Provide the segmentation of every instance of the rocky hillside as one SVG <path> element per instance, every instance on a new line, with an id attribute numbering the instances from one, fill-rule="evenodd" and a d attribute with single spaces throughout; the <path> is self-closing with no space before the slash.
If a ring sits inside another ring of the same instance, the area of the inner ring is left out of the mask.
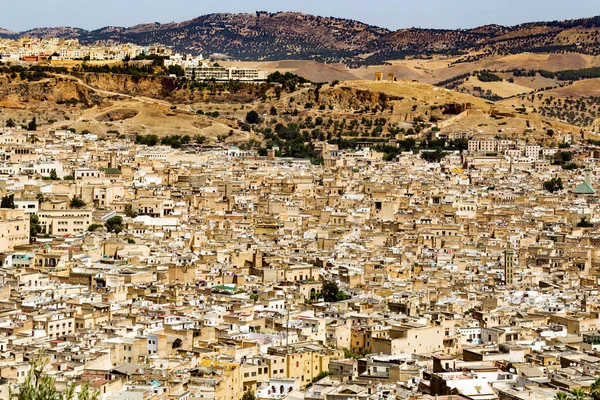
<path id="1" fill-rule="evenodd" d="M 18 79 L 12 79 L 6 75 L 0 75 L 0 106 L 11 108 L 24 108 L 30 104 L 48 102 L 48 104 L 57 103 L 69 103 L 82 104 L 90 106 L 102 103 L 102 97 L 98 96 L 94 91 L 79 84 L 73 80 L 66 78 L 54 78 L 33 82 L 22 81 Z"/>
<path id="2" fill-rule="evenodd" d="M 558 53 L 567 52 L 600 55 L 600 17 L 575 20 L 531 23 L 510 27 L 492 25 L 466 30 L 405 29 L 394 32 L 352 20 L 285 12 L 276 13 L 258 12 L 253 14 L 209 14 L 185 22 L 162 24 L 157 23 L 138 25 L 130 28 L 108 27 L 93 31 L 87 31 L 75 28 L 40 28 L 20 33 L 14 33 L 0 30 L 0 37 L 16 37 L 23 36 L 77 38 L 83 43 L 108 42 L 131 42 L 143 45 L 159 43 L 175 47 L 179 51 L 204 54 L 223 53 L 236 59 L 253 60 L 310 59 L 328 62 L 343 62 L 350 65 L 377 64 L 390 59 L 437 54 L 465 55 L 474 51 L 489 55 L 528 52 Z"/>

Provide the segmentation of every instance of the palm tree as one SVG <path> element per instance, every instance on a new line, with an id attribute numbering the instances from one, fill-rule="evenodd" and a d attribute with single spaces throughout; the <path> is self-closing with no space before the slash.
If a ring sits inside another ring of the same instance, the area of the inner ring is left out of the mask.
<path id="1" fill-rule="evenodd" d="M 590 394 L 593 398 L 595 400 L 600 400 L 600 377 L 599 377 L 595 379 L 590 388 Z"/>
<path id="2" fill-rule="evenodd" d="M 585 400 L 586 398 L 585 392 L 582 389 L 578 388 L 577 388 L 572 390 L 572 394 L 569 399 L 572 400 Z"/>
<path id="3" fill-rule="evenodd" d="M 74 384 L 69 385 L 67 389 L 64 393 L 59 393 L 56 388 L 55 379 L 51 376 L 44 374 L 43 371 L 48 361 L 41 353 L 34 359 L 30 360 L 31 366 L 23 383 L 18 386 L 16 392 L 13 392 L 11 387 L 9 390 L 9 397 L 18 400 L 99 400 L 99 393 L 90 389 L 89 381 L 82 385 L 80 393 L 76 395 Z"/>
<path id="4" fill-rule="evenodd" d="M 568 399 L 568 395 L 564 392 L 559 392 L 561 391 L 557 392 L 555 396 L 554 395 L 554 400 L 566 400 Z"/>

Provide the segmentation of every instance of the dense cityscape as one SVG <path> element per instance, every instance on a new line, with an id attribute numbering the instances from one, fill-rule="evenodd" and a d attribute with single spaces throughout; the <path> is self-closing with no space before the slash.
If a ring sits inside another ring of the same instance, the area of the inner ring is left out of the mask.
<path id="1" fill-rule="evenodd" d="M 557 77 L 532 61 L 538 54 L 508 58 L 526 66 L 475 70 L 459 74 L 455 67 L 493 56 L 487 51 L 471 56 L 425 55 L 360 70 L 368 79 L 348 79 L 350 68 L 309 62 L 244 62 L 224 54 L 183 54 L 169 45 L 121 43 L 80 44 L 77 38 L 12 37 L 0 41 L 0 399 L 131 400 L 523 400 L 600 398 L 600 147 L 595 99 L 590 93 L 571 119 L 555 118 L 552 109 L 575 104 L 579 79 L 589 89 L 599 84 L 594 65 Z M 422 72 L 439 85 L 428 85 L 410 77 Z M 562 63 L 554 71 L 571 71 Z"/>

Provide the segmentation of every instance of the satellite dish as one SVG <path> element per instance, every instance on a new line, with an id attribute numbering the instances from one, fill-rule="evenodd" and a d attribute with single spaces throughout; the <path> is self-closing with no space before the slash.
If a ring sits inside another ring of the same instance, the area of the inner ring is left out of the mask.
<path id="1" fill-rule="evenodd" d="M 509 372 L 514 373 L 515 373 L 515 369 L 514 368 L 510 368 L 509 371 Z"/>

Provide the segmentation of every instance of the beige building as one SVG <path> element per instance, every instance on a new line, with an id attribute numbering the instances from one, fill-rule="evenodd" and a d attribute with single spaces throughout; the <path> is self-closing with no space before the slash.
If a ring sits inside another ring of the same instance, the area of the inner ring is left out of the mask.
<path id="1" fill-rule="evenodd" d="M 80 235 L 87 231 L 92 222 L 92 210 L 88 209 L 68 209 L 66 201 L 55 201 L 53 202 L 46 202 L 42 203 L 38 215 L 42 229 L 42 233 L 49 234 L 55 236 L 65 236 Z"/>
<path id="2" fill-rule="evenodd" d="M 0 252 L 10 251 L 14 249 L 15 246 L 24 245 L 29 243 L 30 227 L 30 217 L 23 210 L 11 209 L 0 209 Z"/>

